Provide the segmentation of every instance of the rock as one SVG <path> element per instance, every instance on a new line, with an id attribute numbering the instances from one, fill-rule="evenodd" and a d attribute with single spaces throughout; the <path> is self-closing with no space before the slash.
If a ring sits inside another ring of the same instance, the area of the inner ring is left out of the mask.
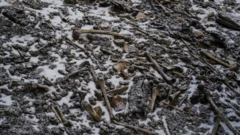
<path id="1" fill-rule="evenodd" d="M 133 114 L 138 114 L 140 116 L 146 116 L 149 106 L 150 101 L 152 96 L 152 90 L 153 86 L 150 84 L 148 80 L 145 80 L 143 76 L 138 76 L 140 77 L 134 77 L 133 82 L 133 84 L 130 89 L 129 94 L 128 100 L 129 102 L 129 112 Z"/>
<path id="2" fill-rule="evenodd" d="M 78 0 L 65 0 L 63 1 L 67 4 L 77 4 L 78 2 Z"/>
<path id="3" fill-rule="evenodd" d="M 100 26 L 101 29 L 109 29 L 110 25 L 108 22 L 103 22 L 105 23 L 101 23 Z"/>
<path id="4" fill-rule="evenodd" d="M 128 52 L 131 53 L 136 53 L 137 52 L 137 48 L 134 46 L 132 45 L 128 47 Z"/>
<path id="5" fill-rule="evenodd" d="M 97 98 L 97 100 L 100 100 L 98 101 L 102 100 L 102 93 L 96 90 L 94 90 L 94 93 Z"/>
<path id="6" fill-rule="evenodd" d="M 124 44 L 125 40 L 123 39 L 115 39 L 114 42 L 117 46 L 122 46 L 120 47 L 124 46 Z"/>
<path id="7" fill-rule="evenodd" d="M 120 62 L 114 65 L 113 68 L 115 71 L 119 72 L 127 68 L 127 66 L 126 62 L 122 61 L 123 62 Z"/>
<path id="8" fill-rule="evenodd" d="M 124 99 L 119 96 L 114 96 L 111 101 L 111 105 L 114 109 L 115 111 L 119 111 L 123 110 L 125 106 L 124 103 Z"/>
<path id="9" fill-rule="evenodd" d="M 193 33 L 196 38 L 199 38 L 204 36 L 204 33 L 202 31 L 195 29 L 193 29 Z"/>
<path id="10" fill-rule="evenodd" d="M 91 97 L 90 96 L 89 101 L 91 105 L 96 105 L 96 99 L 93 98 L 95 97 Z"/>
<path id="11" fill-rule="evenodd" d="M 172 42 L 171 39 L 167 38 L 153 37 L 154 41 L 155 41 L 160 44 L 171 45 Z"/>
<path id="12" fill-rule="evenodd" d="M 125 80 L 129 78 L 128 72 L 127 74 L 125 71 L 121 70 L 120 73 L 121 71 L 120 76 L 122 76 L 124 79 Z"/>
<path id="13" fill-rule="evenodd" d="M 148 20 L 148 18 L 144 13 L 140 12 L 139 12 L 136 17 L 137 20 L 142 21 L 144 22 Z"/>

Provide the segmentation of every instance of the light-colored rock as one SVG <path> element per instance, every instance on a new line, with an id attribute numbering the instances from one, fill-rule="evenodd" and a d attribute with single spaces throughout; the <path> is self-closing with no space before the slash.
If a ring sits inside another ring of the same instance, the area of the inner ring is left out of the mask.
<path id="1" fill-rule="evenodd" d="M 137 20 L 142 21 L 147 21 L 148 19 L 148 18 L 144 13 L 140 12 L 139 12 L 136 17 Z"/>
<path id="2" fill-rule="evenodd" d="M 110 26 L 111 25 L 107 22 L 102 23 L 100 25 L 101 29 L 108 29 Z"/>
<path id="3" fill-rule="evenodd" d="M 119 72 L 126 69 L 127 67 L 127 63 L 123 61 L 122 61 L 118 63 L 114 65 L 113 64 L 113 69 L 118 72 Z"/>
<path id="4" fill-rule="evenodd" d="M 124 101 L 124 99 L 119 96 L 114 96 L 111 101 L 111 105 L 114 109 L 114 110 L 118 112 L 119 111 L 123 110 L 125 106 Z"/>
<path id="5" fill-rule="evenodd" d="M 203 37 L 204 35 L 205 34 L 201 31 L 196 29 L 193 29 L 193 33 L 196 38 Z"/>

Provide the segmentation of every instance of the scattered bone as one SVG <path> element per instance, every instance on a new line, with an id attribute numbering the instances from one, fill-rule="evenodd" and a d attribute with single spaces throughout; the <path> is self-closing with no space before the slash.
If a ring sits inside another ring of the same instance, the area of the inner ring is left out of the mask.
<path id="1" fill-rule="evenodd" d="M 100 122 L 101 118 L 101 114 L 99 114 L 101 111 L 100 112 L 98 107 L 97 111 L 98 109 L 98 114 L 96 110 L 95 112 L 95 109 L 91 108 L 93 107 L 85 101 L 82 101 L 81 105 L 83 109 L 87 111 L 96 122 Z"/>
<path id="2" fill-rule="evenodd" d="M 77 70 L 65 76 L 63 79 L 66 80 L 72 76 L 78 74 L 80 72 L 88 70 L 87 68 L 84 68 Z"/>
<path id="3" fill-rule="evenodd" d="M 114 96 L 111 100 L 111 105 L 114 109 L 116 112 L 123 110 L 125 106 L 124 103 L 124 99 L 119 96 Z"/>
<path id="4" fill-rule="evenodd" d="M 90 69 L 90 71 L 94 79 L 96 84 L 101 88 L 103 96 L 105 100 L 107 107 L 111 120 L 115 119 L 114 118 L 114 115 L 112 113 L 112 109 L 110 105 L 110 103 L 108 99 L 107 94 L 105 87 L 105 82 L 103 78 L 102 77 L 98 77 L 97 79 L 95 71 L 92 69 Z"/>
<path id="5" fill-rule="evenodd" d="M 234 134 L 239 134 L 238 132 L 231 124 L 227 119 L 225 116 L 219 109 L 213 101 L 211 97 L 210 98 L 210 94 L 204 87 L 204 85 L 198 85 L 198 90 L 203 92 L 206 98 L 210 104 L 217 113 L 219 116 L 228 127 Z"/>
<path id="6" fill-rule="evenodd" d="M 210 58 L 215 61 L 224 66 L 228 68 L 232 68 L 232 66 L 216 58 L 210 54 L 203 50 L 201 50 L 201 53 L 208 57 L 209 58 Z"/>
<path id="7" fill-rule="evenodd" d="M 115 95 L 120 94 L 121 94 L 126 91 L 127 91 L 129 87 L 127 86 L 125 86 L 114 90 L 108 91 L 107 90 L 107 94 Z"/>
<path id="8" fill-rule="evenodd" d="M 152 93 L 152 98 L 150 106 L 150 110 L 152 113 L 155 103 L 155 101 L 159 93 L 159 89 L 162 87 L 159 85 L 157 87 L 153 88 Z"/>
<path id="9" fill-rule="evenodd" d="M 109 31 L 97 30 L 85 30 L 81 29 L 79 30 L 74 30 L 73 33 L 73 37 L 74 39 L 78 39 L 80 35 L 81 34 L 85 33 L 98 34 L 112 35 L 112 36 L 124 39 L 128 38 L 125 36 L 125 35 Z"/>
<path id="10" fill-rule="evenodd" d="M 140 131 L 148 135 L 156 135 L 156 133 L 154 133 L 146 129 L 141 128 L 134 126 L 128 125 L 118 122 L 114 120 L 114 123 L 118 125 L 123 126 L 127 128 L 134 129 L 132 130 Z"/>
<path id="11" fill-rule="evenodd" d="M 163 72 L 158 64 L 152 57 L 149 53 L 150 52 L 145 52 L 146 57 L 152 62 L 156 69 L 162 77 L 167 83 L 171 84 L 175 82 L 175 79 L 173 79 L 168 76 Z"/>
<path id="12" fill-rule="evenodd" d="M 220 125 L 221 120 L 217 115 L 214 119 L 214 126 L 212 130 L 212 135 L 217 135 L 217 132 Z"/>

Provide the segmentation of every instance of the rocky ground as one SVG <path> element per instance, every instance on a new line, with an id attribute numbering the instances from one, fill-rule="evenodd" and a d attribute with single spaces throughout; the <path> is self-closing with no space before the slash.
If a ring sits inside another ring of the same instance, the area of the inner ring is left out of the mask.
<path id="1" fill-rule="evenodd" d="M 184 135 L 206 135 L 210 134 L 229 135 L 240 133 L 240 62 L 240 0 L 234 0 L 134 0 L 111 0 L 107 1 L 89 0 L 0 0 L 0 135 L 7 135 L 87 135 L 91 134 L 112 135 L 139 134 Z"/>

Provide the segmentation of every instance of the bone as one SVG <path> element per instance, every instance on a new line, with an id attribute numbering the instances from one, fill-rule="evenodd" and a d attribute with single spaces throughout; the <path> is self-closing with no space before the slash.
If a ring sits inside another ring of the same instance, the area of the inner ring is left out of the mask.
<path id="1" fill-rule="evenodd" d="M 198 84 L 198 90 L 204 93 L 205 96 L 208 101 L 213 108 L 217 113 L 219 116 L 228 127 L 233 133 L 237 135 L 238 134 L 240 133 L 231 125 L 231 124 L 227 119 L 225 116 L 219 109 L 213 101 L 211 97 L 210 98 L 210 94 L 209 91 L 206 90 L 204 85 L 200 84 L 199 86 Z"/>
<path id="2" fill-rule="evenodd" d="M 201 50 L 201 53 L 208 57 L 209 58 L 215 61 L 216 62 L 217 62 L 222 65 L 226 67 L 231 69 L 232 68 L 234 67 L 218 59 L 210 54 L 203 50 Z"/>
<path id="3" fill-rule="evenodd" d="M 180 101 L 178 105 L 179 106 L 181 106 L 188 97 L 188 95 L 186 93 L 184 96 Z"/>
<path id="4" fill-rule="evenodd" d="M 87 68 L 84 68 L 77 70 L 69 74 L 64 77 L 64 80 L 66 80 L 72 76 L 80 72 L 88 70 Z"/>
<path id="5" fill-rule="evenodd" d="M 232 108 L 239 117 L 240 115 L 240 111 L 230 104 L 222 103 L 223 104 L 230 108 Z"/>
<path id="6" fill-rule="evenodd" d="M 114 118 L 114 116 L 112 112 L 112 107 L 111 109 L 110 103 L 108 99 L 106 90 L 105 86 L 105 82 L 104 81 L 103 76 L 101 76 L 97 78 L 97 76 L 94 70 L 91 68 L 90 71 L 96 84 L 96 86 L 99 86 L 101 88 L 102 92 L 103 95 L 106 103 L 107 107 L 111 120 L 115 119 Z"/>
<path id="7" fill-rule="evenodd" d="M 90 104 L 85 101 L 82 101 L 81 105 L 83 109 L 87 111 L 96 122 L 100 122 L 100 117 L 97 113 L 92 107 Z"/>
<path id="8" fill-rule="evenodd" d="M 113 122 L 118 125 L 123 126 L 127 128 L 134 129 L 132 130 L 140 131 L 148 135 L 156 135 L 156 133 L 154 133 L 146 129 L 140 128 L 135 126 L 127 125 L 123 123 L 118 122 L 114 120 Z"/>
<path id="9" fill-rule="evenodd" d="M 101 89 L 106 103 L 108 111 L 110 115 L 110 118 L 113 119 L 114 119 L 114 115 L 112 113 L 112 109 L 110 105 L 110 103 L 108 99 L 105 87 L 105 83 L 103 78 L 101 77 L 99 77 L 98 80 L 99 85 Z"/>
<path id="10" fill-rule="evenodd" d="M 62 21 L 67 22 L 68 22 L 68 19 L 65 17 L 60 9 L 58 9 L 59 16 L 61 17 Z"/>
<path id="11" fill-rule="evenodd" d="M 61 119 L 57 111 L 54 106 L 51 106 L 52 111 L 55 113 L 55 116 L 60 124 L 61 120 Z"/>
<path id="12" fill-rule="evenodd" d="M 165 81 L 169 84 L 173 84 L 175 81 L 176 80 L 171 78 L 163 72 L 158 64 L 152 57 L 149 52 L 145 52 L 146 57 L 152 62 L 156 69 Z"/>
<path id="13" fill-rule="evenodd" d="M 110 94 L 115 95 L 123 93 L 123 92 L 128 90 L 129 87 L 127 86 L 123 87 L 113 90 L 109 91 L 107 91 L 107 94 Z"/>
<path id="14" fill-rule="evenodd" d="M 73 33 L 73 37 L 74 39 L 78 39 L 80 35 L 81 34 L 86 33 L 97 34 L 112 35 L 112 36 L 125 39 L 127 37 L 125 35 L 109 31 L 97 30 L 85 30 L 82 29 L 78 30 L 74 30 Z"/>
<path id="15" fill-rule="evenodd" d="M 169 100 L 172 105 L 174 102 L 175 100 L 176 102 L 176 100 L 179 96 L 181 93 L 181 91 L 177 91 L 177 92 L 169 96 Z"/>
<path id="16" fill-rule="evenodd" d="M 58 106 L 53 107 L 55 108 L 58 114 L 61 119 L 62 123 L 67 123 L 68 121 L 62 113 L 62 112 Z"/>
<path id="17" fill-rule="evenodd" d="M 155 103 L 156 97 L 158 96 L 159 92 L 159 90 L 162 86 L 159 84 L 157 87 L 153 88 L 152 93 L 152 98 L 150 106 L 150 110 L 152 113 Z"/>
<path id="18" fill-rule="evenodd" d="M 212 130 L 212 135 L 217 135 L 217 131 L 220 125 L 221 119 L 218 117 L 220 116 L 216 116 L 214 119 L 214 126 Z"/>
<path id="19" fill-rule="evenodd" d="M 80 49 L 84 52 L 86 52 L 86 50 L 82 47 L 75 43 L 70 39 L 67 37 L 66 36 L 66 41 L 71 45 Z"/>
<path id="20" fill-rule="evenodd" d="M 208 19 L 208 18 L 214 16 L 214 12 L 211 12 L 205 16 L 198 22 L 203 23 Z"/>
<path id="21" fill-rule="evenodd" d="M 163 103 L 168 106 L 177 110 L 181 112 L 185 112 L 183 110 L 169 103 L 164 101 Z"/>

